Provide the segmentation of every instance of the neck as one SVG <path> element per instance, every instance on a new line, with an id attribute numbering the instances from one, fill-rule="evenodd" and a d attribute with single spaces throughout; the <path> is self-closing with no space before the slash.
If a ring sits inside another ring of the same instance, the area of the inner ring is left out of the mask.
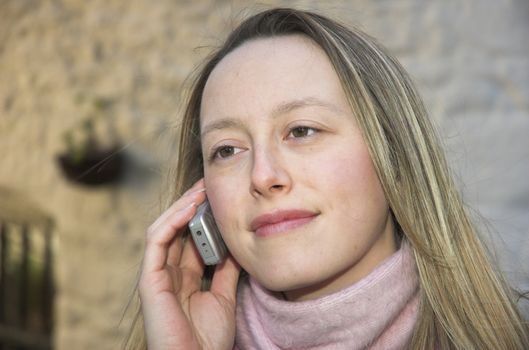
<path id="1" fill-rule="evenodd" d="M 409 345 L 417 318 L 418 306 L 418 277 L 411 249 L 404 241 L 399 250 L 379 265 L 367 276 L 356 283 L 340 291 L 312 300 L 295 302 L 287 301 L 265 289 L 252 279 L 241 281 L 238 294 L 236 343 L 239 349 L 252 348 L 281 349 L 288 348 L 308 348 L 312 349 L 333 348 L 362 349 L 405 349 Z"/>

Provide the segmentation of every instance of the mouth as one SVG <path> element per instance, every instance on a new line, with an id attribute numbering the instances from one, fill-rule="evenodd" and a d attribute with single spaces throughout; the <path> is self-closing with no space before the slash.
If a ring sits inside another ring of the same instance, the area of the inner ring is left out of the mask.
<path id="1" fill-rule="evenodd" d="M 317 217 L 320 213 L 311 211 L 295 209 L 296 210 L 279 210 L 256 217 L 251 223 L 250 226 L 251 230 L 259 237 L 266 237 L 292 230 L 299 227 L 307 224 Z"/>

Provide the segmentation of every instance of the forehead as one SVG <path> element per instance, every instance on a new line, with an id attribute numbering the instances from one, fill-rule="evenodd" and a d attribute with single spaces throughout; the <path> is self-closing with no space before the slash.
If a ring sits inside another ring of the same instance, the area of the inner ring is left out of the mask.
<path id="1" fill-rule="evenodd" d="M 310 98 L 317 98 L 336 105 L 340 108 L 344 108 L 345 98 L 337 75 L 329 59 L 323 50 L 309 38 L 301 35 L 289 35 L 269 38 L 256 39 L 245 43 L 230 53 L 222 59 L 212 72 L 206 84 L 203 95 L 201 109 L 201 121 L 212 119 L 216 116 L 223 117 L 237 117 L 245 115 L 266 114 L 277 105 L 286 101 Z"/>
<path id="2" fill-rule="evenodd" d="M 286 35 L 266 38 L 258 38 L 246 42 L 226 55 L 216 66 L 210 76 L 208 83 L 209 83 L 227 76 L 240 76 L 241 73 L 250 73 L 257 65 L 262 70 L 270 71 L 293 65 L 300 65 L 315 64 L 314 59 L 325 59 L 326 55 L 320 47 L 309 38 L 303 35 Z"/>

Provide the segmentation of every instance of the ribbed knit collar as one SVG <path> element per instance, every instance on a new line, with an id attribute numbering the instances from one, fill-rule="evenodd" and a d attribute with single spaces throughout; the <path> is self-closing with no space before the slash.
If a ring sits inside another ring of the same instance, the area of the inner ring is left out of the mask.
<path id="1" fill-rule="evenodd" d="M 366 277 L 342 291 L 313 300 L 297 302 L 286 301 L 276 294 L 265 289 L 250 277 L 241 281 L 238 293 L 236 349 L 243 349 L 406 349 L 411 339 L 417 318 L 418 302 L 418 276 L 411 251 L 407 243 L 403 242 L 399 250 L 382 262 Z"/>

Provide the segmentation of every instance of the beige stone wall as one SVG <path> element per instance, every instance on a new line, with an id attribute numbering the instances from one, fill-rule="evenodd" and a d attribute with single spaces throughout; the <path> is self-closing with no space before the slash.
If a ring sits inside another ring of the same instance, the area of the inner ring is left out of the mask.
<path id="1" fill-rule="evenodd" d="M 57 239 L 57 291 L 55 344 L 57 349 L 116 349 L 125 330 L 118 323 L 141 257 L 144 230 L 159 211 L 159 198 L 164 191 L 161 175 L 174 146 L 170 126 L 175 123 L 182 83 L 194 65 L 243 15 L 274 4 L 316 9 L 362 27 L 394 52 L 416 79 L 434 119 L 438 123 L 467 202 L 488 218 L 498 233 L 492 237 L 502 265 L 517 284 L 529 288 L 529 268 L 520 270 L 520 265 L 529 266 L 529 44 L 529 3 L 524 0 L 501 2 L 490 0 L 452 1 L 267 1 L 257 6 L 245 1 L 100 0 L 87 1 L 3 0 L 0 6 L 0 185 L 23 193 L 55 219 Z M 56 164 L 56 155 L 64 150 L 63 133 L 93 114 L 99 115 L 96 132 L 105 144 L 119 139 L 126 146 L 123 152 L 127 159 L 127 174 L 119 185 L 97 188 L 80 187 L 65 180 Z M 93 102 L 101 98 L 112 101 L 111 108 L 100 112 Z"/>

